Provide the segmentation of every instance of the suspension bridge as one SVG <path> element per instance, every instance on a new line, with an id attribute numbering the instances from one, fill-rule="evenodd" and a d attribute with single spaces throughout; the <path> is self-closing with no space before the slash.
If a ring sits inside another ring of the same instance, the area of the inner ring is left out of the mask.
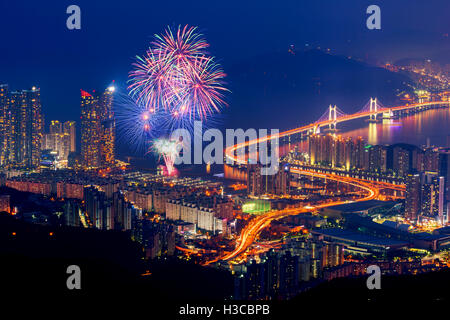
<path id="1" fill-rule="evenodd" d="M 318 120 L 307 125 L 279 133 L 278 137 L 281 138 L 299 134 L 319 134 L 323 128 L 333 131 L 337 130 L 338 123 L 365 118 L 372 122 L 376 122 L 380 115 L 384 118 L 391 118 L 396 114 L 413 111 L 421 111 L 436 107 L 450 106 L 450 101 L 437 101 L 423 102 L 392 107 L 385 107 L 375 98 L 370 98 L 369 102 L 364 105 L 358 112 L 351 114 L 347 114 L 335 105 L 330 105 Z M 236 150 L 247 147 L 251 145 L 270 140 L 274 137 L 267 136 L 234 145 L 226 148 L 225 153 L 226 157 L 238 164 L 246 164 L 246 160 L 236 155 Z"/>

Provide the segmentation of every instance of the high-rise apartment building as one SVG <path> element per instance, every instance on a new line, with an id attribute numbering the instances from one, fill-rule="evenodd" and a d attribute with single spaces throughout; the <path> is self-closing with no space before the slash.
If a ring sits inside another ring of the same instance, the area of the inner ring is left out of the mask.
<path id="1" fill-rule="evenodd" d="M 262 195 L 264 192 L 262 181 L 261 168 L 259 165 L 255 165 L 253 164 L 247 166 L 247 188 L 249 195 L 256 196 Z"/>
<path id="2" fill-rule="evenodd" d="M 394 147 L 393 150 L 393 170 L 400 176 L 404 176 L 408 174 L 410 170 L 411 166 L 410 167 L 411 157 L 411 152 L 401 147 Z"/>
<path id="3" fill-rule="evenodd" d="M 70 152 L 76 152 L 76 122 L 74 121 L 65 121 L 63 125 L 63 133 L 69 135 L 70 145 Z"/>
<path id="4" fill-rule="evenodd" d="M 49 128 L 49 133 L 45 134 L 42 146 L 42 150 L 51 150 L 56 153 L 58 160 L 67 161 L 69 153 L 72 152 L 72 147 L 74 143 L 75 137 L 75 122 L 71 121 L 64 122 L 64 129 L 62 123 L 57 120 L 51 120 Z"/>
<path id="5" fill-rule="evenodd" d="M 427 172 L 420 174 L 407 174 L 406 179 L 405 215 L 409 220 L 416 220 L 424 217 L 436 219 L 443 222 L 444 216 L 444 177 L 440 176 L 436 173 Z"/>
<path id="6" fill-rule="evenodd" d="M 70 152 L 70 136 L 65 133 L 49 133 L 44 136 L 43 150 L 51 150 L 57 154 L 58 160 L 62 160 L 66 161 L 68 160 L 68 156 Z"/>
<path id="7" fill-rule="evenodd" d="M 421 206 L 420 204 L 421 188 L 420 174 L 408 174 L 406 177 L 406 187 L 405 210 L 405 217 L 411 220 L 416 220 L 418 216 Z"/>
<path id="8" fill-rule="evenodd" d="M 99 157 L 100 137 L 100 117 L 98 104 L 99 104 L 98 99 L 91 94 L 81 89 L 81 151 L 83 164 L 85 168 L 100 167 Z"/>
<path id="9" fill-rule="evenodd" d="M 114 156 L 115 140 L 115 123 L 112 108 L 112 103 L 114 87 L 108 87 L 105 92 L 100 95 L 95 95 L 95 92 L 89 93 L 83 90 L 81 92 L 81 154 L 85 168 L 91 168 L 106 167 L 114 164 L 115 160 Z"/>
<path id="10" fill-rule="evenodd" d="M 0 165 L 7 165 L 9 158 L 8 150 L 9 152 L 8 144 L 10 140 L 10 127 L 9 92 L 7 84 L 0 84 Z"/>
<path id="11" fill-rule="evenodd" d="M 367 169 L 369 160 L 368 153 L 365 147 L 365 142 L 360 136 L 354 140 L 350 138 L 345 139 L 341 136 L 337 136 L 332 134 L 320 135 L 314 135 L 309 136 L 309 147 L 310 163 L 313 165 L 320 165 L 335 168 L 344 168 L 348 170 L 354 168 Z"/>
<path id="12" fill-rule="evenodd" d="M 421 214 L 424 216 L 433 218 L 438 217 L 441 221 L 443 216 L 444 202 L 444 177 L 439 177 L 437 173 L 425 173 L 423 176 L 423 180 L 421 188 Z"/>
<path id="13" fill-rule="evenodd" d="M 371 171 L 383 173 L 386 172 L 387 168 L 387 148 L 383 146 L 377 145 L 376 146 L 372 146 L 368 149 L 369 155 L 369 170 Z"/>
<path id="14" fill-rule="evenodd" d="M 114 165 L 115 159 L 114 148 L 115 150 L 115 123 L 114 114 L 112 109 L 113 95 L 114 91 L 114 87 L 110 87 L 100 96 L 100 105 L 101 111 L 100 115 L 101 119 L 100 134 L 100 161 L 102 167 L 106 167 Z"/>
<path id="15" fill-rule="evenodd" d="M 52 134 L 61 134 L 62 132 L 62 123 L 60 121 L 56 120 L 52 120 L 50 123 L 49 129 L 49 133 Z"/>
<path id="16" fill-rule="evenodd" d="M 41 147 L 43 138 L 43 120 L 40 97 L 40 89 L 34 87 L 29 90 L 15 91 L 10 93 L 7 85 L 0 85 L 0 120 L 1 124 L 0 135 L 0 147 L 1 145 L 0 160 L 2 165 L 12 165 L 31 169 L 40 168 Z"/>
<path id="17" fill-rule="evenodd" d="M 36 168 L 40 167 L 41 153 L 41 148 L 43 136 L 43 120 L 41 103 L 40 98 L 40 89 L 34 87 L 30 90 L 25 90 L 26 109 L 27 115 L 22 121 L 26 121 L 27 134 L 25 138 L 26 142 L 25 143 L 26 147 L 29 151 L 26 156 L 25 163 L 27 167 Z"/>
<path id="18" fill-rule="evenodd" d="M 290 190 L 290 168 L 287 166 L 280 166 L 278 171 L 272 175 L 263 175 L 261 172 L 261 165 L 248 165 L 247 170 L 247 186 L 248 194 L 252 196 L 260 196 L 264 194 L 285 195 L 289 194 Z"/>

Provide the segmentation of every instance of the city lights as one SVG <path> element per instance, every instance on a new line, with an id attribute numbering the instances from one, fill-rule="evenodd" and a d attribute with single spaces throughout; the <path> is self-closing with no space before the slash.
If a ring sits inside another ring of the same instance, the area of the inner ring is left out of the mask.
<path id="1" fill-rule="evenodd" d="M 252 5 L 239 1 L 171 2 L 98 3 L 63 6 L 9 1 L 1 4 L 2 46 L 0 57 L 0 256 L 5 306 L 12 306 L 10 299 L 24 309 L 38 300 L 40 311 L 51 311 L 64 300 L 74 306 L 76 296 L 95 303 L 78 304 L 87 316 L 92 314 L 85 306 L 116 310 L 116 306 L 165 319 L 205 318 L 292 319 L 311 311 L 322 317 L 343 312 L 361 317 L 349 307 L 356 305 L 391 312 L 386 306 L 421 306 L 450 299 L 450 78 L 448 4 L 443 0 L 424 3 L 389 1 L 368 6 L 329 1 L 294 1 L 288 5 L 275 2 Z"/>

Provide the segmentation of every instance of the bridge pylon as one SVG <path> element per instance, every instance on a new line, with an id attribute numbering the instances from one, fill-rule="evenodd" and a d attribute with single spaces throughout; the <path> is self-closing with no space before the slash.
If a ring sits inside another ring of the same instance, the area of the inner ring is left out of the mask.
<path id="1" fill-rule="evenodd" d="M 369 120 L 371 122 L 376 122 L 377 120 L 377 115 L 378 109 L 377 98 L 370 98 L 370 102 L 369 111 L 370 111 Z"/>
<path id="2" fill-rule="evenodd" d="M 330 121 L 329 126 L 329 130 L 333 131 L 336 130 L 337 120 L 337 107 L 338 106 L 334 105 L 335 106 L 329 105 L 329 115 L 328 120 Z"/>

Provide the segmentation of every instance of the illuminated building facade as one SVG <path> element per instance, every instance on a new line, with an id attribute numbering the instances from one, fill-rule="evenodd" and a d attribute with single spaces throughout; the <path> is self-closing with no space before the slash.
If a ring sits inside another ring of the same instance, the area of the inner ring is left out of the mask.
<path id="1" fill-rule="evenodd" d="M 10 130 L 9 98 L 8 85 L 6 84 L 0 84 L 0 165 L 4 165 L 8 163 L 8 152 L 9 148 L 8 147 L 8 143 L 10 140 L 11 133 Z"/>
<path id="2" fill-rule="evenodd" d="M 420 193 L 421 189 L 420 180 L 420 174 L 408 174 L 406 178 L 406 188 L 405 211 L 405 217 L 411 220 L 416 220 L 418 216 L 420 208 Z"/>
<path id="3" fill-rule="evenodd" d="M 364 168 L 368 167 L 368 153 L 366 149 L 364 140 L 360 137 L 356 138 L 354 141 L 350 138 L 345 139 L 341 136 L 337 136 L 332 134 L 328 134 L 324 135 L 311 135 L 309 138 L 309 148 L 310 164 L 315 165 L 328 166 L 334 168 L 344 168 L 347 170 L 354 168 Z"/>
<path id="4" fill-rule="evenodd" d="M 411 153 L 407 150 L 401 147 L 396 147 L 394 148 L 393 149 L 393 170 L 400 176 L 404 176 L 410 171 Z"/>
<path id="5" fill-rule="evenodd" d="M 0 85 L 0 122 L 1 126 L 0 133 L 0 148 L 1 146 L 0 159 L 1 165 L 10 165 L 30 169 L 34 169 L 39 168 L 43 135 L 43 121 L 40 97 L 40 89 L 35 87 L 29 90 L 24 90 L 16 92 L 9 92 L 8 85 Z"/>
<path id="6" fill-rule="evenodd" d="M 438 217 L 442 221 L 443 216 L 444 200 L 444 177 L 439 177 L 437 173 L 425 173 L 423 179 L 424 179 L 423 183 L 421 187 L 421 214 L 424 216 L 433 218 Z"/>
<path id="7" fill-rule="evenodd" d="M 49 130 L 50 134 L 61 134 L 62 132 L 62 125 L 60 121 L 56 120 L 52 120 L 50 123 Z"/>
<path id="8" fill-rule="evenodd" d="M 81 151 L 83 164 L 85 168 L 95 168 L 100 166 L 99 157 L 100 135 L 100 118 L 98 104 L 98 99 L 86 91 L 81 90 Z"/>
<path id="9" fill-rule="evenodd" d="M 68 135 L 69 136 L 70 144 L 70 152 L 76 152 L 76 122 L 74 121 L 65 121 L 63 125 L 63 133 Z"/>
<path id="10" fill-rule="evenodd" d="M 26 112 L 25 118 L 20 120 L 25 122 L 27 131 L 25 138 L 25 145 L 27 152 L 24 160 L 27 167 L 36 168 L 40 166 L 41 148 L 43 136 L 43 120 L 41 103 L 40 98 L 40 89 L 34 87 L 30 90 L 25 90 Z"/>
<path id="11" fill-rule="evenodd" d="M 91 186 L 85 188 L 83 194 L 83 199 L 85 206 L 86 213 L 90 220 L 92 227 L 104 230 L 128 230 L 132 229 L 132 224 L 136 218 L 141 218 L 142 212 L 141 210 L 134 207 L 130 202 L 126 201 L 121 192 L 115 192 L 109 197 L 107 193 Z"/>
<path id="12" fill-rule="evenodd" d="M 0 195 L 0 212 L 5 212 L 10 213 L 11 211 L 10 199 L 10 195 Z"/>
<path id="13" fill-rule="evenodd" d="M 109 86 L 103 94 L 99 95 L 91 94 L 81 89 L 81 151 L 84 167 L 88 169 L 91 168 L 106 167 L 114 164 L 115 160 L 114 156 L 115 140 L 115 123 L 112 108 L 112 103 L 114 88 Z"/>
<path id="14" fill-rule="evenodd" d="M 101 116 L 100 139 L 100 161 L 102 167 L 108 167 L 114 165 L 115 159 L 114 148 L 115 150 L 115 125 L 114 114 L 112 108 L 113 97 L 114 87 L 110 87 L 102 94 L 100 103 L 101 111 L 100 118 Z"/>
<path id="15" fill-rule="evenodd" d="M 383 146 L 378 145 L 376 146 L 372 146 L 369 150 L 369 170 L 375 172 L 379 172 L 383 173 L 387 171 L 388 166 L 387 165 L 387 148 Z"/>
<path id="16" fill-rule="evenodd" d="M 226 231 L 226 225 L 228 220 L 231 220 L 232 216 L 232 202 L 227 198 L 223 198 L 216 196 L 210 197 L 186 197 L 184 198 L 167 200 L 166 207 L 166 218 L 173 221 L 180 220 L 190 223 L 195 224 L 197 228 L 215 233 Z"/>
<path id="17" fill-rule="evenodd" d="M 445 178 L 435 173 L 428 172 L 420 174 L 408 174 L 406 178 L 405 216 L 412 221 L 424 217 L 436 219 L 442 222 L 444 221 L 444 205 L 445 191 L 444 185 Z"/>
<path id="18" fill-rule="evenodd" d="M 249 195 L 256 196 L 263 194 L 262 177 L 261 173 L 260 166 L 251 164 L 253 165 L 247 165 L 247 188 Z"/>
<path id="19" fill-rule="evenodd" d="M 259 196 L 265 194 L 284 195 L 289 194 L 290 190 L 290 174 L 289 167 L 285 167 L 281 166 L 276 174 L 270 175 L 261 175 L 261 165 L 249 165 L 247 169 L 247 186 L 248 194 L 252 196 Z"/>
<path id="20" fill-rule="evenodd" d="M 71 142 L 71 138 L 69 134 L 63 133 L 61 129 L 60 132 L 56 131 L 54 127 L 50 126 L 50 133 L 44 134 L 44 142 L 42 146 L 42 150 L 50 150 L 54 152 L 57 156 L 59 160 L 66 161 L 68 160 L 68 156 L 70 152 Z"/>

